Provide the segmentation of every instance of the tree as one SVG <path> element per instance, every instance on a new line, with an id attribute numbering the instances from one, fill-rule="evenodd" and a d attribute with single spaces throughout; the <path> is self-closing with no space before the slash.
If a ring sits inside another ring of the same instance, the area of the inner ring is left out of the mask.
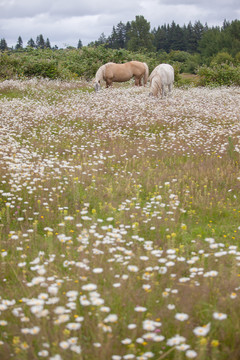
<path id="1" fill-rule="evenodd" d="M 23 48 L 23 41 L 21 37 L 22 36 L 19 36 L 17 42 L 16 46 L 15 47 L 16 50 L 19 50 Z"/>
<path id="2" fill-rule="evenodd" d="M 49 49 L 51 49 L 51 45 L 48 37 L 46 40 L 45 47 Z"/>
<path id="3" fill-rule="evenodd" d="M 135 21 L 133 21 L 132 20 L 130 29 L 127 34 L 128 34 L 129 38 L 127 45 L 127 48 L 132 51 L 137 51 L 143 49 L 150 50 L 148 51 L 152 51 L 154 50 L 153 41 L 153 34 L 150 33 L 150 24 L 142 15 L 140 16 L 136 16 Z"/>
<path id="4" fill-rule="evenodd" d="M 107 39 L 104 33 L 101 33 L 101 34 L 98 40 L 97 39 L 97 44 L 100 45 L 106 44 L 107 40 Z"/>
<path id="5" fill-rule="evenodd" d="M 27 43 L 27 46 L 31 48 L 36 48 L 36 45 L 33 39 L 31 37 Z"/>
<path id="6" fill-rule="evenodd" d="M 127 26 L 120 21 L 115 28 L 115 26 L 113 26 L 112 34 L 108 39 L 109 47 L 115 49 L 126 48 L 127 39 L 126 36 L 127 30 Z"/>
<path id="7" fill-rule="evenodd" d="M 199 49 L 201 55 L 206 61 L 210 62 L 212 56 L 216 54 L 221 50 L 222 44 L 222 39 L 221 32 L 219 27 L 213 27 L 204 33 L 199 43 L 198 49 Z"/>
<path id="8" fill-rule="evenodd" d="M 77 47 L 79 49 L 81 49 L 83 45 L 81 40 L 79 39 Z"/>
<path id="9" fill-rule="evenodd" d="M 152 32 L 152 33 L 154 37 L 153 44 L 158 52 L 160 50 L 168 51 L 168 40 L 167 29 L 166 24 L 160 27 L 159 25 L 157 29 L 154 28 Z"/>
<path id="10" fill-rule="evenodd" d="M 224 28 L 224 37 L 225 47 L 232 56 L 235 56 L 240 50 L 240 21 L 238 20 L 234 20 L 230 25 Z"/>
<path id="11" fill-rule="evenodd" d="M 38 35 L 40 36 L 37 36 L 36 40 L 36 44 L 37 48 L 44 49 L 45 45 L 45 42 L 42 34 Z"/>
<path id="12" fill-rule="evenodd" d="M 0 41 L 0 51 L 4 51 L 8 49 L 7 43 L 5 39 L 3 37 Z"/>

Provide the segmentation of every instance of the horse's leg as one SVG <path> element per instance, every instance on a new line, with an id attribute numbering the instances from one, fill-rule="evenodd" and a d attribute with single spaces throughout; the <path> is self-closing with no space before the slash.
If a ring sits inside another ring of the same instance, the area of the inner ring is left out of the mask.
<path id="1" fill-rule="evenodd" d="M 165 94 L 165 88 L 163 84 L 161 87 L 161 96 L 162 100 Z"/>
<path id="2" fill-rule="evenodd" d="M 167 96 L 165 85 L 163 85 L 163 96 Z"/>
<path id="3" fill-rule="evenodd" d="M 110 87 L 112 85 L 112 81 L 108 79 L 106 81 L 106 88 Z"/>
<path id="4" fill-rule="evenodd" d="M 135 77 L 135 86 L 139 86 L 139 78 Z"/>

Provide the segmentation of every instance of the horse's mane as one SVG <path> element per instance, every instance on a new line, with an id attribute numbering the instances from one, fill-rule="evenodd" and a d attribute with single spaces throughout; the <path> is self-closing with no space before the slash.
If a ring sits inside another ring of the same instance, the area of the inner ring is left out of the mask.
<path id="1" fill-rule="evenodd" d="M 95 81 L 96 83 L 100 83 L 100 81 L 104 78 L 105 68 L 106 65 L 102 65 L 97 71 L 95 77 Z"/>
<path id="2" fill-rule="evenodd" d="M 150 85 L 152 92 L 154 92 L 156 95 L 160 90 L 160 92 L 162 91 L 161 88 L 161 78 L 157 72 L 153 73 L 155 74 L 150 74 L 154 76 L 150 76 Z"/>

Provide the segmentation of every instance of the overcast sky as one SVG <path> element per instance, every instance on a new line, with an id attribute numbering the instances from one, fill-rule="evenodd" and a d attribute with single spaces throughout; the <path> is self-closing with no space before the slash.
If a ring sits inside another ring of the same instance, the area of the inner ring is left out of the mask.
<path id="1" fill-rule="evenodd" d="M 8 46 L 15 46 L 19 36 L 21 36 L 25 47 L 27 42 L 31 37 L 36 40 L 37 35 L 42 34 L 45 40 L 49 38 L 51 46 L 56 45 L 59 47 L 76 46 L 80 38 L 84 46 L 93 41 L 97 40 L 103 32 L 107 37 L 111 34 L 113 26 L 117 25 L 121 20 L 125 25 L 127 21 L 135 20 L 135 15 L 143 15 L 146 20 L 150 23 L 152 29 L 160 25 L 169 24 L 173 21 L 181 26 L 186 25 L 191 21 L 193 23 L 198 20 L 204 25 L 206 23 L 210 26 L 222 25 L 225 18 L 228 22 L 240 18 L 240 0 L 130 0 L 20 0 L 0 0 L 0 39 L 3 38 L 7 41 Z"/>

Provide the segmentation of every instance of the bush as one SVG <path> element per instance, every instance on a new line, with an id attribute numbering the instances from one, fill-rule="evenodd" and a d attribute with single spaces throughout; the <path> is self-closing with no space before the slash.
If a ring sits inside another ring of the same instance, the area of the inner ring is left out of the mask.
<path id="1" fill-rule="evenodd" d="M 217 65 L 213 67 L 210 67 L 204 66 L 199 69 L 198 73 L 201 77 L 200 81 L 200 85 L 228 85 L 226 86 L 235 85 L 240 85 L 240 66 L 234 67 L 235 66 L 224 64 L 220 64 L 222 65 Z"/>
<path id="2" fill-rule="evenodd" d="M 212 66 L 226 64 L 230 65 L 234 63 L 234 59 L 231 55 L 226 52 L 219 52 L 212 60 L 210 66 Z"/>
<path id="3" fill-rule="evenodd" d="M 39 60 L 25 62 L 21 68 L 22 72 L 23 75 L 29 77 L 43 77 L 51 79 L 55 79 L 61 74 L 59 74 L 57 65 L 55 61 L 53 61 L 46 59 L 37 59 Z"/>
<path id="4" fill-rule="evenodd" d="M 17 59 L 18 58 L 16 58 L 7 52 L 6 52 L 1 53 L 0 51 L 0 78 L 5 79 L 15 78 L 17 75 L 19 71 L 18 72 L 19 63 Z"/>

